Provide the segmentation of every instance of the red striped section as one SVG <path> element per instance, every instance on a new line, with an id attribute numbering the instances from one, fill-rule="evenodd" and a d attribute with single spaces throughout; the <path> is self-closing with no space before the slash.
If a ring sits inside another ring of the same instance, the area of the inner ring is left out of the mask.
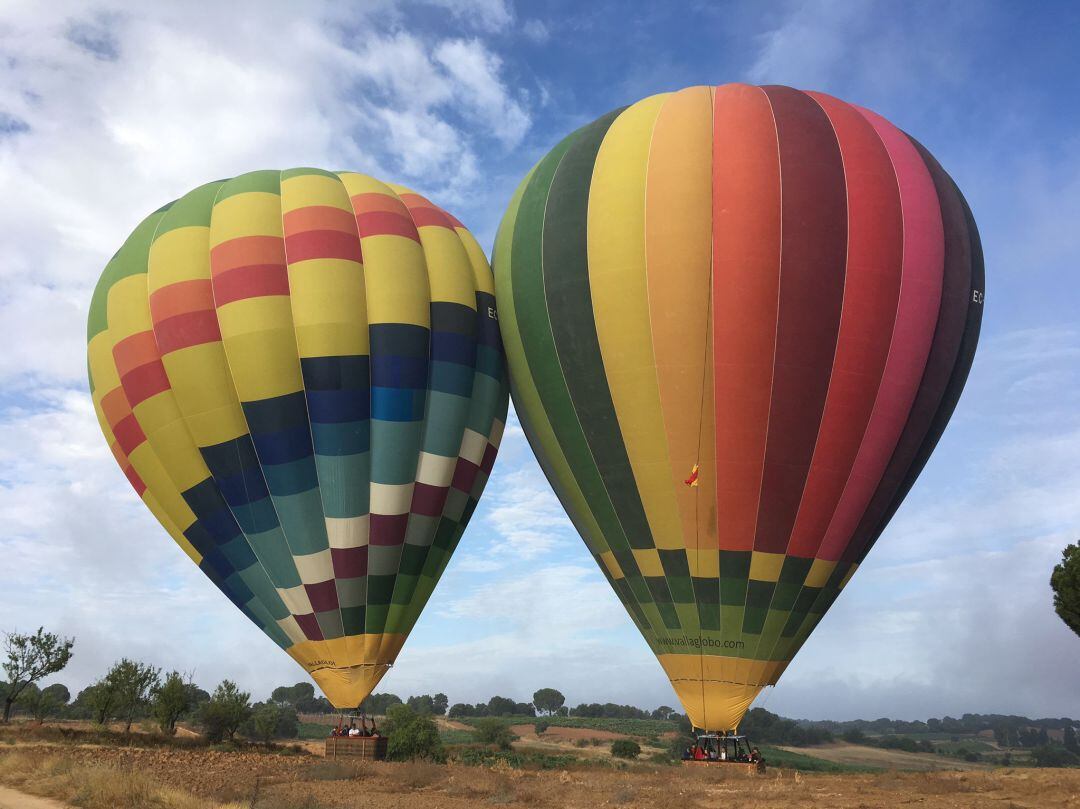
<path id="1" fill-rule="evenodd" d="M 339 606 L 335 581 L 331 579 L 326 581 L 304 585 L 305 590 L 313 609 L 317 614 L 337 610 Z"/>
<path id="2" fill-rule="evenodd" d="M 767 96 L 760 89 L 744 85 L 725 85 L 715 90 L 713 128 L 713 318 L 716 445 L 716 501 L 719 548 L 726 550 L 752 550 L 754 541 L 771 397 L 781 246 L 780 165 L 773 112 Z"/>
<path id="3" fill-rule="evenodd" d="M 146 441 L 146 437 L 134 414 L 130 414 L 115 424 L 110 425 L 118 444 L 125 454 L 130 456 L 134 450 Z"/>
<path id="4" fill-rule="evenodd" d="M 155 333 L 162 356 L 191 346 L 220 341 L 221 337 L 215 310 L 203 310 L 177 315 L 154 323 Z"/>
<path id="5" fill-rule="evenodd" d="M 293 616 L 304 635 L 309 640 L 323 640 L 323 633 L 313 612 L 308 614 Z"/>
<path id="6" fill-rule="evenodd" d="M 118 443 L 114 441 L 109 444 L 109 448 L 122 471 L 129 481 L 135 490 L 137 494 L 141 497 L 148 487 L 134 469 L 127 456 L 120 447 Z"/>
<path id="7" fill-rule="evenodd" d="M 162 362 L 158 359 L 132 370 L 121 377 L 121 383 L 132 408 L 136 407 L 143 402 L 160 393 L 170 390 L 171 386 Z"/>
<path id="8" fill-rule="evenodd" d="M 289 296 L 289 284 L 287 270 L 284 263 L 280 263 L 242 266 L 215 274 L 213 280 L 214 299 L 218 308 L 235 301 L 266 296 Z"/>
<path id="9" fill-rule="evenodd" d="M 353 223 L 354 231 L 349 234 L 334 230 L 311 230 L 293 233 L 285 236 L 285 246 L 288 262 L 292 264 L 310 259 L 339 259 L 360 262 L 362 258 L 360 243 L 355 231 L 355 223 Z"/>
<path id="10" fill-rule="evenodd" d="M 809 93 L 827 114 L 835 131 L 844 161 L 848 202 L 848 248 L 843 310 L 829 390 L 812 463 L 786 553 L 812 559 L 824 536 L 858 452 L 885 367 L 899 295 L 903 253 L 903 227 L 897 183 L 889 156 L 876 132 L 854 108 L 830 96 Z"/>
<path id="11" fill-rule="evenodd" d="M 283 265 L 285 260 L 283 239 L 273 236 L 246 236 L 232 239 L 216 246 L 210 250 L 211 264 L 211 274 L 215 281 L 215 295 L 216 293 L 216 275 L 241 267 L 263 265 Z"/>
<path id="12" fill-rule="evenodd" d="M 441 517 L 444 508 L 449 488 L 434 486 L 416 481 L 409 512 L 431 517 Z"/>
<path id="13" fill-rule="evenodd" d="M 805 94 L 787 87 L 765 87 L 772 106 L 779 139 L 783 238 L 773 379 L 755 549 L 773 553 L 785 552 L 811 463 L 832 370 L 843 300 L 846 259 L 847 218 L 843 164 L 833 127 L 819 105 Z"/>
<path id="14" fill-rule="evenodd" d="M 942 213 L 944 250 L 944 271 L 941 303 L 932 345 L 923 377 L 904 430 L 880 484 L 858 526 L 855 536 L 842 557 L 846 561 L 857 560 L 880 529 L 895 496 L 911 468 L 930 429 L 952 375 L 961 346 L 972 287 L 972 256 L 970 235 L 962 202 L 952 180 L 933 157 L 919 143 L 914 144 L 934 181 Z"/>
<path id="15" fill-rule="evenodd" d="M 368 565 L 368 545 L 349 548 L 331 548 L 332 565 L 336 578 L 359 578 L 367 575 Z"/>
<path id="16" fill-rule="evenodd" d="M 207 278 L 178 282 L 161 288 L 152 293 L 149 298 L 149 303 L 152 319 L 156 322 L 178 315 L 195 311 L 210 310 L 214 308 L 214 300 L 211 280 Z"/>
<path id="17" fill-rule="evenodd" d="M 283 215 L 283 230 L 286 236 L 306 231 L 319 230 L 332 230 L 347 233 L 355 233 L 355 213 L 331 206 L 311 205 L 289 211 Z"/>
<path id="18" fill-rule="evenodd" d="M 458 462 L 455 468 L 451 484 L 452 487 L 466 493 L 471 493 L 472 488 L 480 468 L 475 464 L 463 458 L 459 458 Z"/>
<path id="19" fill-rule="evenodd" d="M 450 229 L 454 229 L 454 224 L 444 211 L 436 206 L 424 197 L 417 194 L 402 194 L 400 197 L 408 209 L 412 219 L 417 228 L 427 226 L 444 227 Z"/>
<path id="20" fill-rule="evenodd" d="M 388 235 L 400 236 L 411 239 L 419 243 L 420 238 L 412 219 L 406 215 L 388 211 L 374 211 L 367 213 L 357 213 L 356 218 L 357 226 L 360 236 L 365 237 Z"/>
<path id="21" fill-rule="evenodd" d="M 878 115 L 860 108 L 861 112 L 874 128 L 889 153 L 898 181 L 903 219 L 903 276 L 896 321 L 884 374 L 868 427 L 845 489 L 817 556 L 831 561 L 839 559 L 849 543 L 894 451 L 914 401 L 926 363 L 940 306 L 944 264 L 943 231 L 940 207 L 933 181 L 924 163 L 906 136 Z"/>

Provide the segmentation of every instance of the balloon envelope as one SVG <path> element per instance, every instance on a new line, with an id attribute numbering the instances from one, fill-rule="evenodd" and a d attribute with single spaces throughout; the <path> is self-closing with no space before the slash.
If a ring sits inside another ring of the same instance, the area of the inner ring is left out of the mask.
<path id="1" fill-rule="evenodd" d="M 108 264 L 94 292 L 88 323 L 89 384 L 103 433 L 131 484 L 172 537 L 236 606 L 308 671 L 337 707 L 356 707 L 391 666 L 466 527 L 492 467 L 505 420 L 508 394 L 489 265 L 472 235 L 451 216 L 419 195 L 363 175 L 299 169 L 255 172 L 202 186 L 144 219 Z"/>
<path id="2" fill-rule="evenodd" d="M 536 165 L 520 185 L 501 224 L 494 255 L 497 295 L 516 411 L 544 470 L 575 526 L 662 665 L 695 726 L 718 730 L 734 729 L 760 689 L 776 681 L 875 542 L 928 458 L 959 398 L 974 355 L 984 298 L 982 257 L 974 221 L 956 185 L 922 146 L 876 114 L 828 96 L 780 87 L 724 85 L 657 95 L 604 116 L 567 137 Z"/>

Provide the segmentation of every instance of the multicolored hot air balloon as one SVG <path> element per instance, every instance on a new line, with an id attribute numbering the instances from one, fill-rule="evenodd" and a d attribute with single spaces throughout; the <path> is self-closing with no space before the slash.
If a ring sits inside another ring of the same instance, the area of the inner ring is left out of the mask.
<path id="1" fill-rule="evenodd" d="M 925 464 L 957 403 L 975 353 L 983 303 L 983 263 L 976 225 L 958 188 L 925 148 L 880 116 L 823 94 L 772 86 L 724 85 L 656 95 L 602 117 L 568 136 L 538 163 L 520 185 L 503 220 L 495 247 L 496 290 L 516 410 L 543 469 L 575 526 L 664 668 L 696 728 L 734 730 L 759 690 L 776 681 L 874 544 Z"/>
<path id="2" fill-rule="evenodd" d="M 306 169 L 259 171 L 202 186 L 144 219 L 108 264 L 93 295 L 88 326 L 90 387 L 102 430 L 122 469 L 142 499 L 178 544 L 235 605 L 311 674 L 335 707 L 356 707 L 392 665 L 462 535 L 492 468 L 505 420 L 508 396 L 490 269 L 478 243 L 457 220 L 419 195 L 365 176 Z"/>

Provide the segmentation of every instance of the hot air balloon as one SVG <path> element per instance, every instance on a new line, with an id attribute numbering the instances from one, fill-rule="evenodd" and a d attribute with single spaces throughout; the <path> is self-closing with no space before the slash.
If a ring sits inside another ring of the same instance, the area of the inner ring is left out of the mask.
<path id="1" fill-rule="evenodd" d="M 305 169 L 259 171 L 201 186 L 145 218 L 107 265 L 93 295 L 88 324 L 89 383 L 101 428 L 120 466 L 150 511 L 203 572 L 250 620 L 309 672 L 335 707 L 355 709 L 392 665 L 469 521 L 493 465 L 505 421 L 508 394 L 489 265 L 475 239 L 457 220 L 418 194 L 360 174 Z"/>
<path id="2" fill-rule="evenodd" d="M 517 189 L 499 230 L 494 255 L 497 297 L 516 410 L 538 460 L 577 530 L 666 672 L 695 727 L 722 732 L 733 731 L 761 688 L 775 683 L 875 543 L 924 466 L 956 405 L 975 353 L 983 301 L 983 263 L 976 225 L 957 186 L 923 146 L 875 113 L 820 93 L 733 84 L 656 95 L 605 115 L 568 136 L 539 161 Z"/>

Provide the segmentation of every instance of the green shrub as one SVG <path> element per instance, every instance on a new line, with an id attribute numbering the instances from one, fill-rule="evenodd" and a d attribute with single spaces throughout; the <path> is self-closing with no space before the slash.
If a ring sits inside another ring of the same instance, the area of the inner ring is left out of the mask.
<path id="1" fill-rule="evenodd" d="M 1038 767 L 1065 767 L 1080 764 L 1080 757 L 1065 748 L 1054 745 L 1044 745 L 1034 748 L 1031 752 L 1032 759 Z"/>
<path id="2" fill-rule="evenodd" d="M 387 758 L 395 761 L 418 760 L 442 762 L 446 759 L 437 727 L 433 719 L 428 714 L 417 714 L 412 708 L 400 703 L 389 707 L 383 728 L 388 736 Z"/>
<path id="3" fill-rule="evenodd" d="M 550 722 L 546 720 L 538 720 L 534 725 L 535 732 L 538 736 L 544 734 L 548 730 L 550 726 Z"/>
<path id="4" fill-rule="evenodd" d="M 611 744 L 611 754 L 618 758 L 635 759 L 640 755 L 641 749 L 638 743 L 629 739 L 618 739 Z"/>
<path id="5" fill-rule="evenodd" d="M 474 736 L 478 742 L 495 746 L 499 749 L 506 751 L 511 749 L 513 743 L 517 738 L 506 723 L 494 717 L 486 717 L 479 720 L 475 726 Z"/>

